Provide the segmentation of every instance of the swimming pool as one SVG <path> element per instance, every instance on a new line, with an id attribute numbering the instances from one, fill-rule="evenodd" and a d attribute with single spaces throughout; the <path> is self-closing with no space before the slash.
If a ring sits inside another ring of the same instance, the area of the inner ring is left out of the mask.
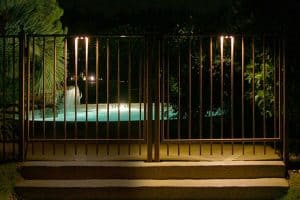
<path id="1" fill-rule="evenodd" d="M 32 111 L 29 116 L 30 120 L 39 121 L 66 121 L 70 122 L 75 121 L 81 122 L 86 121 L 92 122 L 99 121 L 99 122 L 108 121 L 112 122 L 119 121 L 137 121 L 144 120 L 144 103 L 134 103 L 130 104 L 130 113 L 129 110 L 129 104 L 122 103 L 120 104 L 109 104 L 109 108 L 107 108 L 107 104 L 98 104 L 98 113 L 97 112 L 97 104 L 88 104 L 86 108 L 86 104 L 81 104 L 76 107 L 76 113 L 74 110 L 70 111 L 66 111 L 65 114 L 63 109 L 53 117 L 53 113 L 50 109 L 50 113 L 44 114 L 44 119 L 42 110 L 35 110 L 33 115 Z M 174 119 L 177 115 L 171 107 L 168 108 L 165 104 L 164 107 L 164 116 L 162 116 L 162 105 L 160 105 L 160 119 L 164 118 L 165 120 L 170 119 Z M 155 118 L 155 106 L 153 103 L 153 113 L 152 117 Z M 97 120 L 97 113 L 99 118 Z"/>

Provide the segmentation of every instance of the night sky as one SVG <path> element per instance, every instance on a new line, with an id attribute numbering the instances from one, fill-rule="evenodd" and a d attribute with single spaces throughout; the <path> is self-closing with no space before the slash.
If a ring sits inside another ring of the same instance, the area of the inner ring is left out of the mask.
<path id="1" fill-rule="evenodd" d="M 62 19 L 64 25 L 68 26 L 70 33 L 84 33 L 88 32 L 91 33 L 106 32 L 106 31 L 119 26 L 125 26 L 129 24 L 134 27 L 141 27 L 144 29 L 151 31 L 163 31 L 164 29 L 169 30 L 173 28 L 179 23 L 184 23 L 189 20 L 192 16 L 196 18 L 201 18 L 201 16 L 212 16 L 217 14 L 219 10 L 230 8 L 231 0 L 212 0 L 208 1 L 204 0 L 175 0 L 177 1 L 169 0 L 112 0 L 89 0 L 85 1 L 77 0 L 59 0 L 60 5 L 65 11 L 64 15 Z"/>
<path id="2" fill-rule="evenodd" d="M 256 28 L 265 31 L 286 29 L 287 30 L 294 29 L 299 17 L 300 2 L 296 0 L 282 1 L 258 0 L 175 0 L 84 0 L 59 0 L 59 4 L 64 10 L 64 15 L 62 18 L 63 25 L 68 27 L 70 33 L 94 33 L 109 32 L 117 27 L 128 26 L 134 27 L 138 30 L 153 32 L 172 32 L 177 24 L 193 23 L 201 27 L 201 32 L 218 32 L 226 30 L 227 27 L 234 24 L 247 24 L 247 21 L 251 21 L 252 26 L 247 29 L 252 29 Z M 246 32 L 247 28 L 240 28 L 239 32 Z"/>

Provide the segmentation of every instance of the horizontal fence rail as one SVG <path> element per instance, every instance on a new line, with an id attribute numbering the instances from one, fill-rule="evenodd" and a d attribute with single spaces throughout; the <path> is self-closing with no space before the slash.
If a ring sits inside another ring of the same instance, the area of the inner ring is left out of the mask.
<path id="1" fill-rule="evenodd" d="M 281 159 L 286 160 L 285 105 L 285 44 L 281 37 L 273 35 L 250 36 L 244 35 L 131 35 L 109 35 L 83 36 L 59 35 L 21 35 L 12 37 L 1 37 L 0 45 L 1 49 L 1 134 L 2 160 L 6 160 L 8 149 L 13 157 L 37 159 L 51 155 L 53 159 L 75 159 L 93 154 L 95 159 L 123 159 L 146 160 L 182 159 L 184 155 L 199 159 L 204 155 L 250 154 L 256 156 L 260 150 L 264 156 L 271 151 Z"/>

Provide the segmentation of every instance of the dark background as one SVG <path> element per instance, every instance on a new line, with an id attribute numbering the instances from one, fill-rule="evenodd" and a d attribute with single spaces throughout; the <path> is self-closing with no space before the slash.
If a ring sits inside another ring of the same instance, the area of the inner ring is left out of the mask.
<path id="1" fill-rule="evenodd" d="M 296 0 L 277 1 L 267 0 L 169 0 L 69 0 L 59 0 L 60 6 L 64 9 L 63 24 L 69 28 L 69 33 L 97 33 L 106 32 L 118 29 L 124 31 L 125 27 L 132 30 L 143 32 L 173 32 L 176 26 L 186 23 L 195 25 L 199 32 L 224 32 L 228 31 L 245 32 L 265 32 L 280 31 L 293 32 L 299 24 L 300 12 L 300 2 Z"/>
<path id="2" fill-rule="evenodd" d="M 300 1 L 296 0 L 275 1 L 269 0 L 178 0 L 87 0 L 59 0 L 59 4 L 64 10 L 64 14 L 62 18 L 63 25 L 68 27 L 68 34 L 89 34 L 112 33 L 147 33 L 151 32 L 160 33 L 177 33 L 185 28 L 188 32 L 205 33 L 265 33 L 278 34 L 283 35 L 286 41 L 286 73 L 287 131 L 290 136 L 299 138 L 300 122 L 300 107 L 298 101 L 300 94 L 299 90 L 300 86 L 300 52 L 299 48 L 300 44 L 299 40 L 300 14 Z"/>

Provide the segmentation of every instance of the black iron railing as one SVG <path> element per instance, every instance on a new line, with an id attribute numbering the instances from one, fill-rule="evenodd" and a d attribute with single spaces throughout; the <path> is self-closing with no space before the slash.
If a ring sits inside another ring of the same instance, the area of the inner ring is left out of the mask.
<path id="1" fill-rule="evenodd" d="M 102 153 L 109 156 L 114 149 L 121 158 L 125 150 L 129 156 L 135 154 L 137 159 L 161 161 L 162 151 L 166 150 L 167 158 L 174 149 L 173 143 L 177 145 L 176 153 L 178 160 L 183 153 L 184 144 L 188 145 L 186 156 L 195 155 L 195 144 L 199 158 L 206 152 L 210 155 L 219 154 L 224 155 L 230 145 L 230 152 L 233 156 L 238 150 L 243 156 L 250 147 L 252 155 L 256 155 L 258 147 L 262 148 L 265 156 L 271 148 L 283 160 L 287 159 L 285 120 L 285 43 L 282 37 L 274 35 L 164 35 L 108 35 L 86 36 L 54 35 L 26 35 L 22 32 L 19 36 L 1 37 L 1 125 L 2 160 L 6 160 L 9 148 L 14 158 L 18 155 L 21 161 L 30 155 L 48 155 L 50 150 L 53 156 L 69 155 L 70 150 L 74 155 L 78 155 L 82 144 L 86 157 L 93 151 L 98 157 Z M 13 140 L 9 140 L 6 123 L 13 121 L 15 127 L 11 132 Z M 9 113 L 17 101 L 18 113 Z"/>

